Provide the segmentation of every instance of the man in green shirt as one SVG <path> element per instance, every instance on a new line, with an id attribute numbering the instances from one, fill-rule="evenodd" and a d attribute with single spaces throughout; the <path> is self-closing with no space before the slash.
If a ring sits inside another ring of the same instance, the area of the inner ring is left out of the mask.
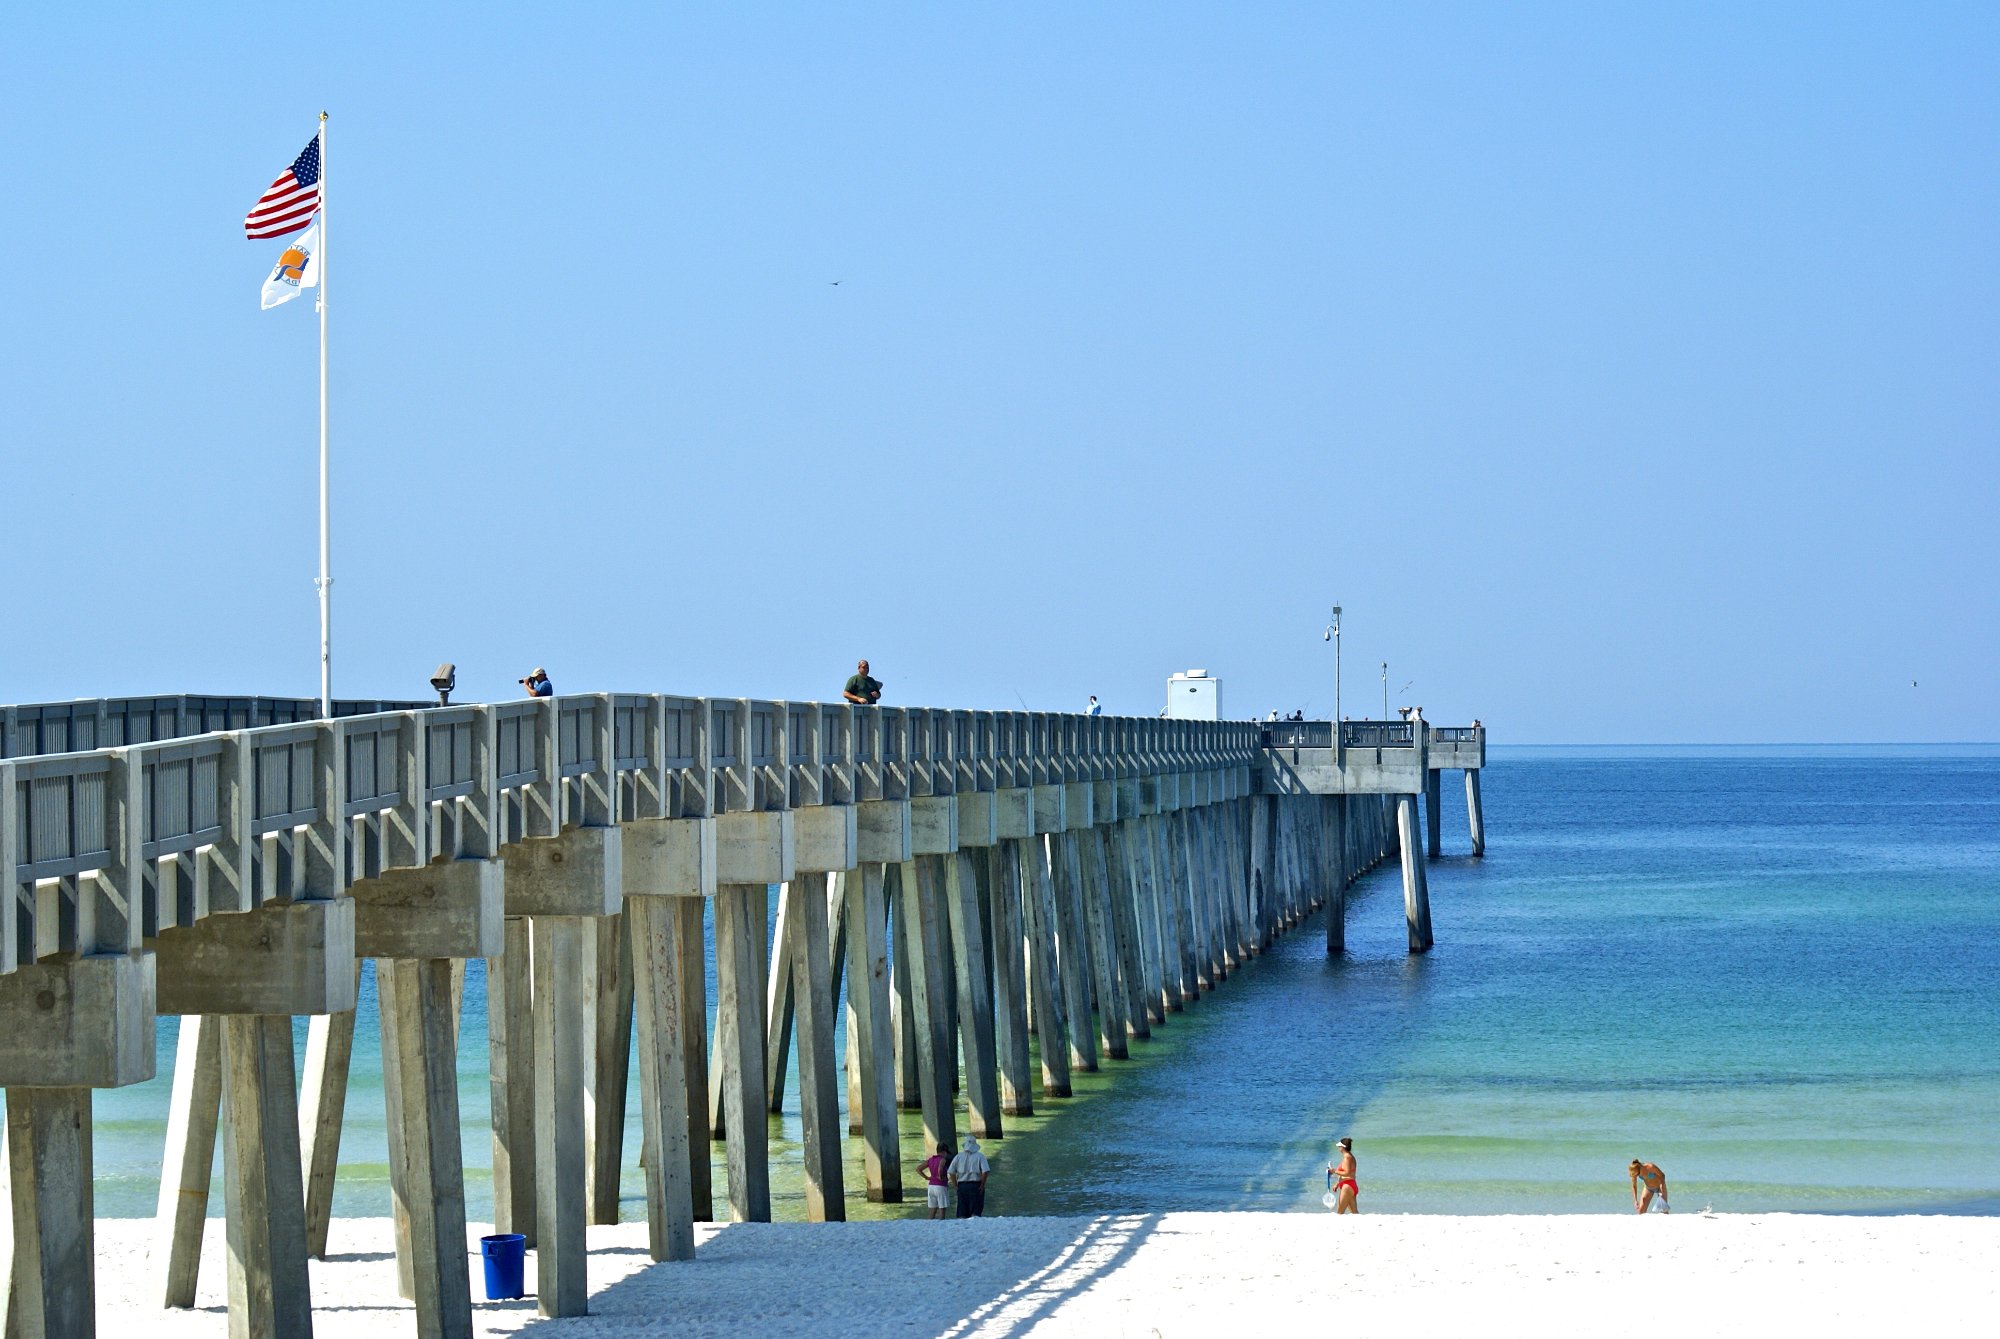
<path id="1" fill-rule="evenodd" d="M 858 662 L 857 673 L 848 679 L 843 690 L 843 697 L 847 702 L 862 705 L 871 705 L 879 703 L 883 684 L 869 675 L 869 662 L 864 658 Z"/>

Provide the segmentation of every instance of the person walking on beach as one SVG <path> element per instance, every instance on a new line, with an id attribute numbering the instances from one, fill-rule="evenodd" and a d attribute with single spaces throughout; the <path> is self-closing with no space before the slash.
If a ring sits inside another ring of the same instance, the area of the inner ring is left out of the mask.
<path id="1" fill-rule="evenodd" d="M 956 1190 L 957 1198 L 956 1217 L 963 1218 L 983 1216 L 985 1183 L 990 1172 L 990 1163 L 980 1151 L 978 1141 L 969 1135 L 964 1138 L 961 1152 L 951 1160 L 948 1174 Z"/>
<path id="2" fill-rule="evenodd" d="M 1343 1137 L 1338 1142 L 1340 1156 L 1337 1164 L 1328 1166 L 1328 1175 L 1334 1179 L 1335 1207 L 1336 1214 L 1358 1214 L 1358 1183 L 1356 1179 L 1357 1163 L 1352 1151 L 1352 1137 Z"/>
<path id="3" fill-rule="evenodd" d="M 869 675 L 870 665 L 865 658 L 857 663 L 857 672 L 847 680 L 843 690 L 843 697 L 847 702 L 860 705 L 871 705 L 879 703 L 883 684 Z"/>
<path id="4" fill-rule="evenodd" d="M 922 1163 L 919 1169 L 926 1179 L 928 1219 L 939 1220 L 949 1216 L 950 1206 L 947 1186 L 948 1176 L 947 1166 L 953 1159 L 948 1145 L 940 1144 L 935 1154 Z"/>
<path id="5" fill-rule="evenodd" d="M 1639 1214 L 1647 1214 L 1656 1194 L 1663 1213 L 1670 1213 L 1667 1183 L 1664 1172 L 1655 1164 L 1634 1159 L 1628 1166 L 1635 1210 Z M 1645 1188 L 1642 1195 L 1640 1187 L 1643 1180 Z"/>

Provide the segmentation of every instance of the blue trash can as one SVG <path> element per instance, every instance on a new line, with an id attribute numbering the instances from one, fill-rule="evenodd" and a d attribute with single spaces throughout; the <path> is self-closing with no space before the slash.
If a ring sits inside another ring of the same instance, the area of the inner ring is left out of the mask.
<path id="1" fill-rule="evenodd" d="M 489 1301 L 520 1299 L 524 1294 L 525 1250 L 525 1236 L 521 1234 L 483 1235 L 480 1240 L 485 1272 L 485 1291 Z"/>

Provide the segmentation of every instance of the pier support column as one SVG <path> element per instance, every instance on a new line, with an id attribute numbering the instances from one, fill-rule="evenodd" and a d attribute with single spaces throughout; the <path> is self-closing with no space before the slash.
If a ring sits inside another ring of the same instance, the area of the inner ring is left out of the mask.
<path id="1" fill-rule="evenodd" d="M 583 980 L 590 996 L 587 1023 L 591 1043 L 585 1054 L 585 1088 L 587 1099 L 586 1203 L 589 1223 L 609 1225 L 619 1222 L 619 1195 L 635 1007 L 631 940 L 621 915 L 597 918 L 589 928 L 584 941 Z"/>
<path id="2" fill-rule="evenodd" d="M 999 1068 L 1001 1109 L 1006 1116 L 1033 1114 L 1033 1085 L 1028 1027 L 1022 896 L 1017 843 L 1002 839 L 983 852 L 984 886 L 993 948 L 994 1020 L 996 1060 Z"/>
<path id="3" fill-rule="evenodd" d="M 390 1108 L 388 1154 L 395 1170 L 399 1253 L 410 1262 L 418 1332 L 422 1339 L 471 1339 L 472 1323 L 457 1084 L 455 1015 L 450 959 L 403 960 L 376 960 L 384 1085 Z"/>
<path id="4" fill-rule="evenodd" d="M 957 1068 L 944 1005 L 949 988 L 944 970 L 944 937 L 948 933 L 941 862 L 949 857 L 917 856 L 902 868 L 900 912 L 908 928 L 908 948 L 912 981 L 908 998 L 914 1023 L 918 1081 L 927 1153 L 939 1146 L 958 1147 L 952 1085 Z"/>
<path id="5" fill-rule="evenodd" d="M 1156 958 L 1157 940 L 1149 918 L 1150 907 L 1135 856 L 1131 835 L 1134 825 L 1127 819 L 1108 826 L 1105 835 L 1108 854 L 1108 872 L 1124 964 L 1130 1028 L 1133 1036 L 1150 1038 L 1152 1028 L 1165 1020 L 1160 1004 Z"/>
<path id="6" fill-rule="evenodd" d="M 191 1015 L 181 1018 L 169 1111 L 167 1139 L 159 1193 L 157 1222 L 168 1243 L 163 1273 L 163 1306 L 189 1309 L 195 1305 L 200 1251 L 207 1213 L 219 1125 L 222 1082 L 221 1018 L 214 1016 Z"/>
<path id="7" fill-rule="evenodd" d="M 95 1335 L 95 1294 L 92 1095 L 89 1087 L 12 1087 L 6 1092 L 6 1146 L 12 1222 L 11 1282 L 6 1300 L 8 1339 L 57 1339 Z"/>
<path id="8" fill-rule="evenodd" d="M 1441 795 L 1442 771 L 1428 769 L 1425 773 L 1425 820 L 1428 857 L 1435 860 L 1441 856 Z"/>
<path id="9" fill-rule="evenodd" d="M 974 862 L 985 860 L 986 850 L 962 849 L 944 857 L 944 889 L 951 945 L 969 1127 L 974 1136 L 991 1139 L 1004 1137 L 997 1066 L 991 971 Z"/>
<path id="10" fill-rule="evenodd" d="M 1344 927 L 1347 879 L 1346 868 L 1347 835 L 1346 826 L 1347 800 L 1340 796 L 1331 796 L 1321 800 L 1328 832 L 1330 891 L 1325 911 L 1327 952 L 1330 957 L 1345 951 Z"/>
<path id="11" fill-rule="evenodd" d="M 309 1017 L 299 1110 L 305 1189 L 308 1253 L 314 1258 L 325 1259 L 355 1030 L 355 1010 Z M 190 1268 L 186 1302 L 167 1304 L 193 1307 L 194 1276 Z M 200 1015 L 186 1017 L 182 1026 L 199 1025 Z M 361 965 L 357 958 L 354 968 L 358 996 Z M 197 1231 L 192 1248 L 198 1253 L 201 1240 Z M 180 1091 L 177 1071 L 176 1094 Z"/>
<path id="12" fill-rule="evenodd" d="M 237 1014 L 223 1018 L 223 1132 L 228 1249 L 227 1282 L 230 1339 L 289 1339 L 312 1334 L 291 1016 Z"/>
<path id="13" fill-rule="evenodd" d="M 1128 1059 L 1128 1037 L 1127 1002 L 1119 980 L 1119 961 L 1111 897 L 1099 833 L 1094 827 L 1063 835 L 1076 866 L 1085 916 L 1097 1005 L 1100 1043 L 1104 1054 L 1113 1059 Z"/>
<path id="14" fill-rule="evenodd" d="M 1481 797 L 1480 769 L 1471 768 L 1464 771 L 1467 810 L 1472 853 L 1476 858 L 1484 855 L 1484 830 Z"/>
<path id="15" fill-rule="evenodd" d="M 1424 857 L 1419 847 L 1420 836 L 1415 795 L 1397 796 L 1398 843 L 1400 848 L 1406 906 L 1409 952 L 1416 953 L 1428 950 L 1433 944 Z"/>
<path id="16" fill-rule="evenodd" d="M 906 918 L 903 883 L 914 880 L 913 867 L 907 860 L 885 868 L 885 889 L 891 912 L 890 945 L 893 963 L 890 1006 L 894 1064 L 893 1072 L 897 1106 L 903 1110 L 921 1110 L 917 1026 L 913 1000 L 914 982 L 910 923 Z"/>
<path id="17" fill-rule="evenodd" d="M 587 1166 L 584 1053 L 589 1035 L 583 989 L 584 939 L 595 927 L 584 917 L 547 915 L 534 917 L 531 932 L 534 966 L 533 1032 L 537 1064 L 534 1073 L 535 1176 L 537 1233 L 536 1290 L 539 1315 L 549 1317 L 585 1315 L 588 1309 L 585 1184 Z"/>
<path id="18" fill-rule="evenodd" d="M 782 914 L 789 928 L 789 961 L 783 966 L 791 979 L 796 1012 L 799 1053 L 800 1098 L 806 1180 L 807 1218 L 815 1222 L 844 1220 L 841 1125 L 836 1079 L 830 945 L 824 873 L 800 874 L 786 885 Z"/>
<path id="19" fill-rule="evenodd" d="M 529 1250 L 537 1246 L 535 1211 L 535 1047 L 533 1021 L 533 963 L 530 921 L 526 916 L 505 917 L 502 956 L 488 961 L 487 982 L 490 1108 L 491 1112 L 493 1209 L 496 1232 L 523 1234 Z"/>
<path id="20" fill-rule="evenodd" d="M 654 1261 L 686 1261 L 695 1258 L 692 1160 L 707 1168 L 709 1150 L 705 1137 L 698 1142 L 690 1139 L 693 1108 L 701 1106 L 689 1084 L 688 1044 L 691 1036 L 697 1045 L 704 1032 L 705 1017 L 687 1017 L 681 981 L 690 956 L 683 942 L 682 904 L 692 902 L 698 926 L 702 902 L 698 899 L 633 893 L 628 886 L 623 915 L 632 963 L 631 979 L 638 1041 L 649 1254 Z M 698 939 L 692 955 L 696 974 L 703 972 L 701 945 Z"/>
<path id="21" fill-rule="evenodd" d="M 1152 874 L 1152 855 L 1146 837 L 1146 818 L 1129 817 L 1120 821 L 1126 876 L 1132 878 L 1132 895 L 1138 914 L 1142 984 L 1145 993 L 1146 1021 L 1157 1027 L 1166 1022 L 1166 948 L 1160 925 L 1160 889 Z M 1120 798 L 1120 814 L 1125 811 Z"/>
<path id="22" fill-rule="evenodd" d="M 711 1061 L 707 1051 L 707 1007 L 705 923 L 709 900 L 690 898 L 674 898 L 679 933 L 680 969 L 677 981 L 685 1051 L 685 1079 L 687 1090 L 687 1129 L 691 1204 L 695 1222 L 714 1221 L 709 1109 L 706 1099 Z"/>
<path id="23" fill-rule="evenodd" d="M 867 1199 L 874 1202 L 900 1203 L 903 1199 L 894 1070 L 894 1035 L 890 1018 L 888 924 L 883 864 L 871 861 L 836 877 L 843 893 L 842 912 L 847 922 L 849 1027 L 848 1046 L 858 1072 L 859 1102 L 857 1108 L 863 1143 Z"/>
<path id="24" fill-rule="evenodd" d="M 597 1028 L 585 974 L 586 940 L 598 936 L 597 921 L 622 911 L 624 839 L 616 827 L 593 824 L 566 829 L 559 836 L 531 838 L 503 847 L 505 915 L 528 917 L 532 964 L 534 1210 L 538 1313 L 545 1317 L 585 1315 L 588 1309 L 586 1234 L 589 1137 L 587 1056 L 594 1050 Z M 509 1075 L 510 1089 L 523 1078 L 517 1067 Z M 514 955 L 503 934 L 503 961 Z"/>
<path id="25" fill-rule="evenodd" d="M 1055 914 L 1058 943 L 1058 969 L 1062 986 L 1066 1031 L 1071 1069 L 1092 1072 L 1098 1070 L 1098 1048 L 1092 1013 L 1091 957 L 1081 890 L 1081 864 L 1074 835 L 1058 831 L 1049 837 L 1049 855 L 1055 899 Z"/>
<path id="26" fill-rule="evenodd" d="M 1253 899 L 1261 941 L 1267 944 L 1275 938 L 1283 917 L 1282 902 L 1275 894 L 1274 882 L 1276 865 L 1275 834 L 1277 808 L 1282 801 L 1276 795 L 1261 795 L 1252 800 L 1250 836 Z"/>
<path id="27" fill-rule="evenodd" d="M 624 932 L 620 958 L 627 1031 L 636 1021 L 642 1125 L 641 1165 L 645 1176 L 649 1255 L 655 1262 L 694 1258 L 693 1222 L 712 1218 L 706 1027 L 704 909 L 716 893 L 720 871 L 718 821 L 711 816 L 631 818 L 620 824 Z"/>
<path id="28" fill-rule="evenodd" d="M 795 1019 L 795 983 L 790 967 L 795 950 L 794 941 L 798 930 L 790 881 L 783 886 L 777 908 L 766 975 L 765 1093 L 770 1114 L 781 1114 Z M 798 879 L 823 881 L 823 877 L 801 873 Z"/>
<path id="29" fill-rule="evenodd" d="M 716 901 L 716 957 L 718 977 L 719 1051 L 714 1062 L 722 1100 L 722 1125 L 726 1132 L 729 1201 L 733 1221 L 770 1222 L 770 1204 L 764 1058 L 763 991 L 764 942 L 761 930 L 768 893 L 766 884 L 720 884 Z"/>
<path id="30" fill-rule="evenodd" d="M 1038 835 L 1008 842 L 1014 854 L 1012 863 L 1019 867 L 1024 937 L 1027 947 L 1026 970 L 1033 1028 L 1039 1043 L 1042 1092 L 1045 1097 L 1069 1097 L 1072 1092 L 1066 1033 L 1062 1019 L 1062 988 L 1055 937 L 1054 895 L 1044 839 Z"/>

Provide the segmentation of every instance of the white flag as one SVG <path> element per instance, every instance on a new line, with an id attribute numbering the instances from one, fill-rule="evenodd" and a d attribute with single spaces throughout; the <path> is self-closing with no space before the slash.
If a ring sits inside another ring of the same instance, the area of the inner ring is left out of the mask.
<path id="1" fill-rule="evenodd" d="M 319 224 L 315 224 L 297 236 L 289 243 L 262 288 L 262 308 L 267 310 L 299 296 L 302 289 L 318 285 Z"/>

